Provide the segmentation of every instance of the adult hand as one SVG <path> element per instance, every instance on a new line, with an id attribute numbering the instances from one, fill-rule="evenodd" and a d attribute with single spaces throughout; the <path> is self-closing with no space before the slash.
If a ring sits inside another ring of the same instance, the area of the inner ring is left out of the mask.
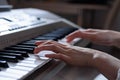
<path id="1" fill-rule="evenodd" d="M 54 52 L 57 54 L 49 54 L 45 55 L 46 57 L 59 59 L 64 61 L 69 64 L 79 66 L 91 66 L 93 65 L 92 61 L 94 56 L 97 55 L 99 55 L 95 53 L 99 53 L 99 54 L 103 52 L 101 52 L 99 51 L 86 48 L 79 47 L 75 46 L 68 45 L 64 45 L 54 41 L 39 41 L 35 43 L 39 46 L 35 48 L 34 53 L 36 53 L 36 54 L 41 51 L 44 50 L 49 50 Z"/>
<path id="2" fill-rule="evenodd" d="M 45 56 L 50 58 L 54 58 L 62 60 L 69 64 L 76 66 L 88 66 L 96 68 L 96 69 L 102 73 L 110 80 L 115 80 L 117 76 L 118 69 L 120 68 L 120 60 L 110 55 L 103 52 L 91 49 L 79 47 L 75 46 L 65 45 L 58 43 L 54 41 L 37 41 L 39 42 L 35 42 L 37 43 L 35 44 L 39 46 L 35 48 L 34 53 L 36 54 L 41 51 L 44 50 L 50 50 L 56 53 L 57 54 L 46 54 Z"/>
<path id="3" fill-rule="evenodd" d="M 81 38 L 89 40 L 94 43 L 102 45 L 110 46 L 114 46 L 118 47 L 118 44 L 120 44 L 120 32 L 118 32 L 110 30 L 106 30 L 92 29 L 88 29 L 84 30 L 78 30 L 72 33 L 66 37 L 68 42 L 70 42 L 74 39 L 77 38 Z"/>

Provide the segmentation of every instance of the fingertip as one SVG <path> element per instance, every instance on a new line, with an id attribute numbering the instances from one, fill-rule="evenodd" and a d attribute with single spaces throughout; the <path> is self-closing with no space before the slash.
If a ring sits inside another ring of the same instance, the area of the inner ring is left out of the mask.
<path id="1" fill-rule="evenodd" d="M 66 42 L 70 43 L 73 39 L 71 36 L 67 36 L 66 38 Z"/>
<path id="2" fill-rule="evenodd" d="M 35 42 L 35 45 L 39 45 L 45 42 L 45 40 L 39 40 Z"/>
<path id="3" fill-rule="evenodd" d="M 39 41 L 37 41 L 36 40 L 35 45 L 39 45 Z"/>
<path id="4" fill-rule="evenodd" d="M 69 43 L 73 40 L 67 39 L 66 42 Z"/>
<path id="5" fill-rule="evenodd" d="M 45 57 L 50 57 L 51 54 L 45 54 Z"/>
<path id="6" fill-rule="evenodd" d="M 36 54 L 38 53 L 38 51 L 37 47 L 35 47 L 33 53 Z"/>
<path id="7" fill-rule="evenodd" d="M 36 54 L 37 54 L 36 50 L 34 50 L 33 53 Z"/>

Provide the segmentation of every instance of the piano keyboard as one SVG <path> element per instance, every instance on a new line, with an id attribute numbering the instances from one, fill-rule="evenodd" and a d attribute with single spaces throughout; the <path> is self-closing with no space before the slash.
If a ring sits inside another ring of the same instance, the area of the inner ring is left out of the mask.
<path id="1" fill-rule="evenodd" d="M 58 41 L 62 40 L 65 36 L 76 30 L 78 28 L 70 27 L 61 27 L 63 28 L 59 28 L 48 33 L 43 34 L 29 40 L 24 41 L 15 45 L 9 46 L 11 47 L 6 47 L 5 49 L 0 51 L 0 80 L 16 80 L 23 79 L 29 74 L 34 71 L 37 67 L 41 67 L 42 66 L 48 62 L 50 61 L 50 59 L 42 60 L 34 56 L 33 51 L 36 46 L 34 43 L 39 40 L 53 40 Z"/>

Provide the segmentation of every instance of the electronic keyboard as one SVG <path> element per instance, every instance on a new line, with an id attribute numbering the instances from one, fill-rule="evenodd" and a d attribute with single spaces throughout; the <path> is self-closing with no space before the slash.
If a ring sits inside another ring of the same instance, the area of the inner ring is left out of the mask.
<path id="1" fill-rule="evenodd" d="M 34 48 L 36 47 L 35 42 L 41 40 L 53 40 L 61 42 L 65 39 L 65 35 L 66 36 L 81 27 L 80 27 L 69 21 L 54 14 L 44 10 L 29 8 L 25 8 L 27 9 L 18 9 L 12 10 L 8 12 L 1 12 L 0 15 L 0 80 L 23 80 L 38 69 L 39 68 L 43 68 L 41 67 L 47 64 L 47 63 L 51 61 L 51 59 L 41 59 L 35 56 L 33 53 Z M 82 41 L 84 42 L 84 46 L 86 44 L 82 39 L 80 39 L 76 42 L 82 43 Z"/>

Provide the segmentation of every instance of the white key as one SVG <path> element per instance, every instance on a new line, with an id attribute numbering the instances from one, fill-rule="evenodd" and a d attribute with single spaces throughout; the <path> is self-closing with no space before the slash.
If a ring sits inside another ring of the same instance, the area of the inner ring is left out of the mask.
<path id="1" fill-rule="evenodd" d="M 13 69 L 26 71 L 31 71 L 33 68 L 21 66 L 16 66 L 14 67 L 10 67 Z"/>
<path id="2" fill-rule="evenodd" d="M 17 80 L 12 78 L 1 76 L 0 76 L 0 80 Z"/>
<path id="3" fill-rule="evenodd" d="M 13 74 L 11 73 L 15 74 L 22 75 L 22 76 L 28 73 L 28 71 L 26 71 L 18 70 L 9 68 L 5 71 L 10 73 Z"/>
<path id="4" fill-rule="evenodd" d="M 0 72 L 0 76 L 6 77 L 7 79 L 7 77 L 9 78 L 16 79 L 20 79 L 18 78 L 22 77 L 22 75 L 13 73 L 8 72 L 4 71 L 6 72 Z M 0 80 L 2 80 L 1 78 Z"/>
<path id="5" fill-rule="evenodd" d="M 66 38 L 63 39 L 58 41 L 60 43 L 66 45 L 73 45 L 79 41 L 82 39 L 80 38 L 76 38 L 72 41 L 69 43 L 68 43 Z"/>
<path id="6" fill-rule="evenodd" d="M 60 43 L 64 45 L 70 45 L 70 43 L 68 43 L 66 38 L 63 39 L 58 41 L 58 43 Z"/>
<path id="7" fill-rule="evenodd" d="M 25 60 L 24 60 L 20 62 L 25 63 L 34 64 L 35 62 L 36 61 Z"/>
<path id="8" fill-rule="evenodd" d="M 37 67 L 39 65 L 34 64 L 24 63 L 17 63 L 18 66 L 21 66 L 33 68 Z"/>
<path id="9" fill-rule="evenodd" d="M 32 58 L 27 58 L 24 60 L 35 61 L 37 60 Z"/>

